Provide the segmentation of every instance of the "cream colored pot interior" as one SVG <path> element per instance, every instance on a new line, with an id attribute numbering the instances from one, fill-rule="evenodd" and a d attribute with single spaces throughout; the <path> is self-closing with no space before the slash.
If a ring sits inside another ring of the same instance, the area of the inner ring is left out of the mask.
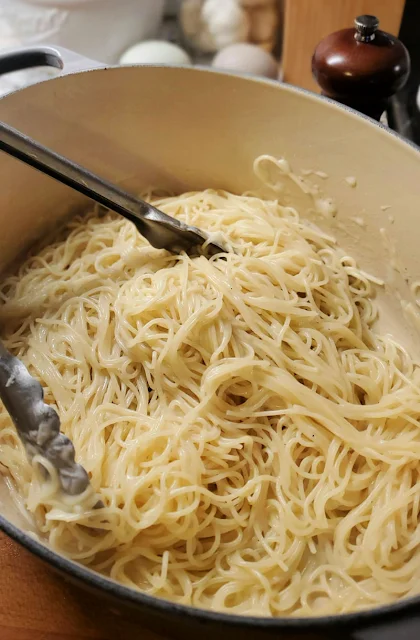
<path id="1" fill-rule="evenodd" d="M 319 197 L 331 197 L 337 209 L 336 215 L 315 215 L 316 223 L 330 230 L 363 268 L 387 283 L 380 295 L 381 325 L 413 352 L 420 352 L 420 339 L 416 326 L 415 284 L 420 278 L 420 258 L 418 248 L 420 240 L 420 153 L 406 143 L 370 122 L 333 104 L 286 86 L 195 69 L 143 68 L 105 69 L 67 76 L 33 86 L 0 100 L 0 119 L 103 176 L 135 191 L 150 185 L 177 191 L 215 187 L 239 193 L 259 186 L 253 172 L 253 160 L 262 153 L 287 158 L 295 173 L 319 188 Z M 5 270 L 34 239 L 73 211 L 87 205 L 83 198 L 15 160 L 0 154 L 0 268 Z M 291 179 L 285 177 L 286 189 L 280 196 L 313 218 L 314 199 L 302 192 Z M 7 508 L 7 491 L 0 490 L 0 510 L 21 527 L 23 520 L 14 509 Z M 308 175 L 307 169 L 322 173 Z"/>

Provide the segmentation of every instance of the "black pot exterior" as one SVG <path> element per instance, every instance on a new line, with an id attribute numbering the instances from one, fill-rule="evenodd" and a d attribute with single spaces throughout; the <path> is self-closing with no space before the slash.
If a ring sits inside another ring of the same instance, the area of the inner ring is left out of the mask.
<path id="1" fill-rule="evenodd" d="M 237 616 L 207 611 L 176 604 L 162 599 L 151 597 L 123 586 L 100 575 L 57 554 L 12 524 L 0 515 L 0 529 L 55 570 L 66 580 L 94 595 L 99 615 L 105 628 L 110 615 L 122 621 L 126 619 L 138 624 L 138 635 L 130 636 L 130 640 L 142 639 L 145 628 L 169 638 L 180 640 L 260 640 L 276 639 L 288 640 L 420 640 L 420 597 L 396 603 L 389 606 L 347 615 L 312 618 L 272 618 Z M 112 635 L 117 640 L 123 636 Z"/>

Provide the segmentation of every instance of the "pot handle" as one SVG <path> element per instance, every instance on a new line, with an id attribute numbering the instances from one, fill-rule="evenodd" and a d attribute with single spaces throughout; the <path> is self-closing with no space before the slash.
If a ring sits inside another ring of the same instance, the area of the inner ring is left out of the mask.
<path id="1" fill-rule="evenodd" d="M 92 60 L 74 52 L 61 47 L 51 46 L 41 46 L 37 47 L 27 47 L 10 50 L 0 54 L 0 75 L 33 67 L 48 66 L 56 68 L 61 70 L 61 75 L 83 71 L 91 69 L 104 68 L 104 64 Z"/>

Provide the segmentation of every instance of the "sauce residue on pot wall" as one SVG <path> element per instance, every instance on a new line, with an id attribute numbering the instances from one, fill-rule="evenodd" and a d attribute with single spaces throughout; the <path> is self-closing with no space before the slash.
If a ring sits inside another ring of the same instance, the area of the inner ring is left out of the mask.
<path id="1" fill-rule="evenodd" d="M 291 167 L 291 163 L 283 157 L 276 161 L 277 172 L 267 171 L 271 189 L 283 204 L 294 206 L 297 193 L 295 187 L 310 200 L 304 217 L 314 222 L 316 226 L 332 235 L 339 246 L 357 260 L 359 266 L 375 278 L 376 282 L 379 317 L 378 323 L 380 331 L 391 335 L 406 348 L 418 353 L 420 358 L 420 301 L 415 294 L 416 288 L 404 264 L 403 256 L 399 255 L 391 228 L 395 221 L 395 216 L 390 214 L 385 218 L 381 215 L 390 209 L 390 205 L 384 203 L 377 206 L 381 214 L 379 218 L 380 226 L 375 224 L 378 216 L 367 210 L 355 211 L 355 215 L 344 215 L 336 201 L 328 193 L 328 174 L 319 169 L 307 168 L 298 171 Z M 358 179 L 356 174 L 342 177 L 342 182 L 355 191 L 358 186 Z M 301 213 L 301 207 L 295 206 Z"/>

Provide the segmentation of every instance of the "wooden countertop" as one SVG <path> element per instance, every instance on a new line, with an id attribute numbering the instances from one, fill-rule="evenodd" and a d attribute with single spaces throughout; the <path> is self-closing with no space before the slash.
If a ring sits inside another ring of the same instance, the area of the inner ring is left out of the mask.
<path id="1" fill-rule="evenodd" d="M 109 604 L 98 597 L 87 594 L 81 589 L 67 583 L 45 564 L 0 532 L 0 640 L 132 640 L 139 637 L 139 626 L 114 614 L 110 609 Z M 168 640 L 170 639 L 141 629 L 141 640 Z"/>

